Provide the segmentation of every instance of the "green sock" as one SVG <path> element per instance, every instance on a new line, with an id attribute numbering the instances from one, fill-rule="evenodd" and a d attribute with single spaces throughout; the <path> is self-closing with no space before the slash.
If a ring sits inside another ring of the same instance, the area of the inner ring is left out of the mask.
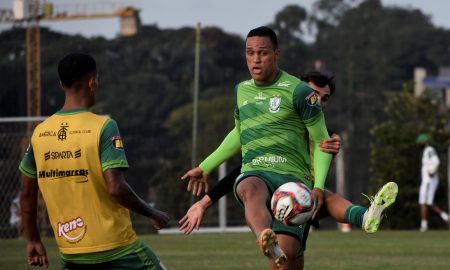
<path id="1" fill-rule="evenodd" d="M 349 224 L 357 226 L 360 228 L 362 228 L 363 218 L 365 213 L 367 209 L 368 208 L 356 205 L 352 205 L 346 210 L 345 214 L 345 218 Z"/>

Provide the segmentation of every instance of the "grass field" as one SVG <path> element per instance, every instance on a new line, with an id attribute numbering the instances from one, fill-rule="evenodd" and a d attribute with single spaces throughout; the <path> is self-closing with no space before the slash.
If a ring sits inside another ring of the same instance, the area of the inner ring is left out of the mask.
<path id="1" fill-rule="evenodd" d="M 306 256 L 305 270 L 317 269 L 324 270 L 373 270 L 377 269 L 390 270 L 435 270 L 450 269 L 450 231 L 433 231 L 425 233 L 421 233 L 414 231 L 384 231 L 371 235 L 356 230 L 349 233 L 342 233 L 335 231 L 315 231 L 310 234 Z M 230 234 L 161 235 L 140 236 L 160 257 L 169 270 L 217 270 L 266 269 L 266 260 L 259 252 L 253 237 L 250 233 L 234 233 Z M 0 265 L 0 270 L 11 270 L 34 269 L 25 265 L 25 242 L 18 240 L 12 240 L 2 239 L 0 243 L 1 256 Z M 49 269 L 59 269 L 58 253 L 53 239 L 45 239 L 50 262 Z"/>

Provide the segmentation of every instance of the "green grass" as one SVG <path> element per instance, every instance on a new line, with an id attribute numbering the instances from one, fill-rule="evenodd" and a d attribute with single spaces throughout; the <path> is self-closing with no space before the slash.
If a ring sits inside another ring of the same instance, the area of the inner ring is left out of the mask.
<path id="1" fill-rule="evenodd" d="M 356 230 L 349 233 L 342 233 L 334 231 L 315 231 L 310 234 L 305 261 L 305 270 L 319 269 L 324 270 L 373 270 L 377 269 L 402 270 L 435 270 L 448 269 L 450 262 L 450 231 L 433 231 L 425 233 L 421 233 L 414 231 L 384 231 L 371 235 Z M 266 260 L 260 253 L 253 236 L 248 233 L 234 234 L 207 234 L 183 235 L 162 235 L 140 236 L 160 257 L 169 270 L 221 270 L 266 269 Z M 11 270 L 34 269 L 26 266 L 25 257 L 25 241 L 1 239 L 0 244 L 1 255 L 0 260 L 0 270 Z M 58 253 L 53 239 L 45 239 L 50 264 L 49 269 L 59 269 Z"/>

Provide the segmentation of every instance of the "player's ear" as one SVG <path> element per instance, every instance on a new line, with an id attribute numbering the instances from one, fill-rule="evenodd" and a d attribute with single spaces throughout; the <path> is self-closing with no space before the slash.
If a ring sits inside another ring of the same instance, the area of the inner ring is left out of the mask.
<path id="1" fill-rule="evenodd" d="M 89 90 L 92 92 L 94 92 L 98 86 L 98 84 L 97 75 L 95 75 L 90 77 L 88 82 Z"/>
<path id="2" fill-rule="evenodd" d="M 274 53 L 275 51 L 275 59 L 278 60 L 280 56 L 281 52 L 280 49 L 276 48 L 278 49 L 275 49 Z"/>

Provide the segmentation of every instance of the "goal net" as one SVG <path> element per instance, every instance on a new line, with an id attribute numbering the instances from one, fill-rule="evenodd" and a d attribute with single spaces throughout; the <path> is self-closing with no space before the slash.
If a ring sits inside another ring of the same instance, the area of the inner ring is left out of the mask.
<path id="1" fill-rule="evenodd" d="M 21 183 L 21 174 L 18 168 L 19 164 L 28 145 L 33 130 L 36 125 L 44 120 L 47 117 L 2 117 L 0 120 L 0 182 L 1 187 L 0 192 L 0 238 L 10 238 L 19 237 L 21 229 L 20 222 L 19 194 Z M 42 203 L 39 203 L 38 216 L 39 227 L 43 230 L 43 234 L 46 235 L 49 228 L 46 216 L 45 208 Z"/>

